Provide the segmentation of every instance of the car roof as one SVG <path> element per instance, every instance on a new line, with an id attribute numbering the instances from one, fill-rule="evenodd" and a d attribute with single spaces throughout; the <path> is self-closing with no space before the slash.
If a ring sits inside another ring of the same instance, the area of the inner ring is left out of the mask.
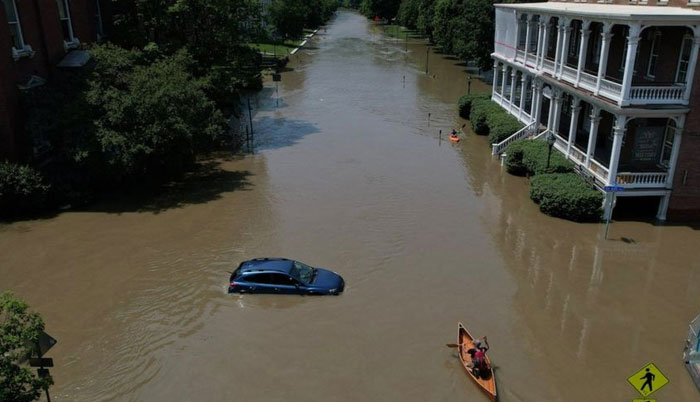
<path id="1" fill-rule="evenodd" d="M 293 261 L 285 258 L 257 258 L 243 262 L 237 271 L 240 274 L 252 272 L 269 271 L 284 273 L 288 274 L 293 266 Z"/>

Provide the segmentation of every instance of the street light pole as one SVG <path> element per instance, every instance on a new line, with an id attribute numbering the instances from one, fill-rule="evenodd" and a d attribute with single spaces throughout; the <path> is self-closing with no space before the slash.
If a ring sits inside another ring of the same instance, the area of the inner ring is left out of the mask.
<path id="1" fill-rule="evenodd" d="M 551 154 L 553 146 L 556 141 L 556 137 L 552 131 L 548 131 L 546 138 L 546 141 L 548 145 L 548 154 L 546 168 L 548 170 L 550 166 Z"/>
<path id="2" fill-rule="evenodd" d="M 471 75 L 468 75 L 467 78 L 467 94 L 470 94 L 471 82 Z"/>

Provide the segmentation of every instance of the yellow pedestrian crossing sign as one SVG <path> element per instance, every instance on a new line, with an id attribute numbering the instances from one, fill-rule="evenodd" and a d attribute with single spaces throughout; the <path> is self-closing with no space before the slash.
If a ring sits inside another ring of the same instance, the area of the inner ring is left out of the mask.
<path id="1" fill-rule="evenodd" d="M 669 381 L 653 363 L 649 363 L 637 372 L 628 378 L 627 380 L 643 397 L 647 397 L 668 383 Z M 640 400 L 644 402 L 644 399 Z"/>
<path id="2" fill-rule="evenodd" d="M 634 399 L 633 402 L 656 402 L 656 400 L 650 399 Z"/>

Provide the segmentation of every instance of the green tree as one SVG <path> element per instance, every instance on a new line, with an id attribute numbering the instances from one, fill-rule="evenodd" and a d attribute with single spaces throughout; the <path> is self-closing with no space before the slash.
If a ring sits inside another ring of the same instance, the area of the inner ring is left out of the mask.
<path id="1" fill-rule="evenodd" d="M 417 24 L 420 13 L 420 0 L 402 0 L 400 4 L 397 16 L 398 21 L 403 25 L 409 28 L 413 29 L 417 28 Z"/>
<path id="2" fill-rule="evenodd" d="M 304 27 L 307 22 L 307 17 L 308 9 L 305 0 L 274 0 L 268 9 L 270 22 L 271 22 L 278 34 L 286 38 L 296 38 L 302 36 Z"/>
<path id="3" fill-rule="evenodd" d="M 435 9 L 435 4 L 434 0 L 418 0 L 420 4 L 419 5 L 419 13 L 416 24 L 419 31 L 424 35 L 428 36 L 431 42 L 433 41 L 433 25 Z"/>
<path id="4" fill-rule="evenodd" d="M 360 7 L 360 12 L 370 18 L 376 16 L 390 20 L 397 16 L 401 0 L 362 0 Z"/>
<path id="5" fill-rule="evenodd" d="M 41 378 L 20 362 L 36 354 L 35 344 L 44 328 L 43 320 L 37 313 L 29 311 L 29 307 L 25 302 L 14 297 L 11 292 L 0 292 L 0 401 L 25 402 L 34 401 L 38 399 L 42 390 L 46 390 L 53 382 L 50 376 Z"/>
<path id="6" fill-rule="evenodd" d="M 119 181 L 132 177 L 144 176 L 168 178 L 183 172 L 194 160 L 195 154 L 225 141 L 226 124 L 221 113 L 205 92 L 210 83 L 205 79 L 194 77 L 190 72 L 195 62 L 186 50 L 181 50 L 170 56 L 161 56 L 135 50 L 126 50 L 111 45 L 97 46 L 91 51 L 95 64 L 85 99 L 96 117 L 94 121 L 94 144 L 87 144 L 87 151 L 96 146 L 112 179 Z"/>

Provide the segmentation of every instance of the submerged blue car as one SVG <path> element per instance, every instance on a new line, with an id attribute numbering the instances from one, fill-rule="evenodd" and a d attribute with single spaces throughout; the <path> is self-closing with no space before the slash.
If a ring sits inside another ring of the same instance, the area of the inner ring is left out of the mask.
<path id="1" fill-rule="evenodd" d="M 258 258 L 242 262 L 236 270 L 231 275 L 228 289 L 228 293 L 265 293 L 288 294 L 317 295 L 337 295 L 344 290 L 344 281 L 342 277 L 334 272 L 320 268 L 315 268 L 297 261 L 281 258 Z"/>

